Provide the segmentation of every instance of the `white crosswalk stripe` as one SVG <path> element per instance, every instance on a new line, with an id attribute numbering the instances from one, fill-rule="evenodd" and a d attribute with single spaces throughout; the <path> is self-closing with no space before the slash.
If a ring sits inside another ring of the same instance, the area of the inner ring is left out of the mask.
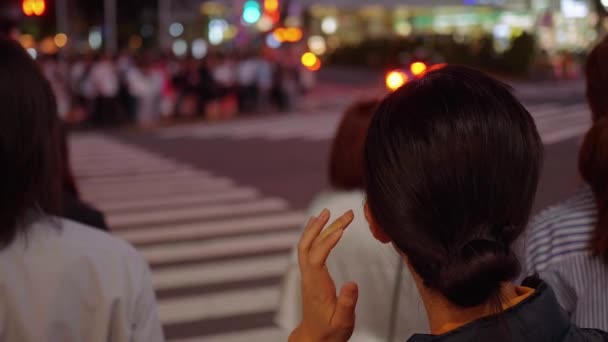
<path id="1" fill-rule="evenodd" d="M 288 262 L 288 252 L 298 238 L 299 228 L 306 219 L 303 212 L 292 210 L 287 202 L 280 198 L 264 196 L 255 188 L 237 185 L 234 180 L 190 167 L 119 142 L 101 134 L 89 133 L 72 135 L 70 142 L 71 160 L 83 198 L 105 212 L 107 221 L 115 235 L 134 244 L 151 265 L 153 282 L 159 297 L 159 313 L 169 341 L 238 341 L 262 340 L 271 342 L 284 340 L 285 336 L 274 326 L 270 318 L 275 309 L 279 294 L 279 280 Z M 247 128 L 242 128 L 241 135 L 256 136 Z M 246 324 L 237 328 L 248 319 L 254 323 L 253 327 Z M 225 329 L 218 328 L 217 321 L 224 321 Z M 285 127 L 291 134 L 297 130 Z M 287 136 L 276 134 L 275 138 Z"/>
<path id="2" fill-rule="evenodd" d="M 193 138 L 204 139 L 225 138 L 238 140 L 257 139 L 266 139 L 271 141 L 293 139 L 309 141 L 321 141 L 330 140 L 333 136 L 339 123 L 340 115 L 338 111 L 313 114 L 296 113 L 286 116 L 253 118 L 235 122 L 216 124 L 197 124 L 186 127 L 169 128 L 158 134 L 161 139 Z M 555 102 L 550 102 L 527 106 L 534 118 L 544 143 L 550 145 L 583 134 L 590 126 L 591 122 L 590 113 L 587 105 L 583 103 L 565 105 Z"/>

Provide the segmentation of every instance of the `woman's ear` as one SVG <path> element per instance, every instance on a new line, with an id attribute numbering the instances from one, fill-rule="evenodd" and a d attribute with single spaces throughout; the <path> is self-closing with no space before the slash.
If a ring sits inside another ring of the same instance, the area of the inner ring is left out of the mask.
<path id="1" fill-rule="evenodd" d="M 371 232 L 375 239 L 384 244 L 390 243 L 391 239 L 384 231 L 375 221 L 370 208 L 367 201 L 365 202 L 364 209 L 365 217 L 367 221 L 370 228 Z"/>

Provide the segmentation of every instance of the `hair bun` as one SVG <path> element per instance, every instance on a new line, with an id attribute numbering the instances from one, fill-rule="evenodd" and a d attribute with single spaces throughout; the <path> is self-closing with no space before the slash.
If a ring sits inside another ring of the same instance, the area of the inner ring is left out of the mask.
<path id="1" fill-rule="evenodd" d="M 473 307 L 481 304 L 493 295 L 498 293 L 501 283 L 515 278 L 520 273 L 520 265 L 516 256 L 501 242 L 491 239 L 475 239 L 464 244 L 454 252 L 444 264 L 440 266 L 436 275 L 430 285 L 438 290 L 452 302 L 463 307 Z"/>

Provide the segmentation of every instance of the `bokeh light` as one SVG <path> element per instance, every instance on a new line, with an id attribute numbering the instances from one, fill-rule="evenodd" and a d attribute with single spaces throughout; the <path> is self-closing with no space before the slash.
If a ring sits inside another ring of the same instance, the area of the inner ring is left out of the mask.
<path id="1" fill-rule="evenodd" d="M 103 41 L 102 35 L 100 29 L 98 28 L 94 28 L 89 32 L 88 41 L 89 45 L 93 50 L 97 50 L 101 48 Z"/>
<path id="2" fill-rule="evenodd" d="M 318 59 L 318 58 L 314 53 L 310 52 L 307 52 L 302 55 L 301 60 L 302 65 L 303 65 L 306 67 L 312 67 L 317 63 Z"/>
<path id="3" fill-rule="evenodd" d="M 308 40 L 308 47 L 310 51 L 319 56 L 325 54 L 327 50 L 327 45 L 325 39 L 321 36 L 310 36 Z"/>
<path id="4" fill-rule="evenodd" d="M 273 34 L 268 34 L 266 38 L 266 45 L 270 48 L 275 49 L 280 48 L 282 44 L 281 42 L 277 40 L 276 36 Z"/>
<path id="5" fill-rule="evenodd" d="M 36 59 L 38 54 L 37 53 L 36 49 L 34 48 L 29 48 L 26 50 L 29 55 L 30 55 L 32 59 Z"/>
<path id="6" fill-rule="evenodd" d="M 247 0 L 244 5 L 243 16 L 242 14 L 243 21 L 247 24 L 252 24 L 256 23 L 260 19 L 262 15 L 260 7 L 257 1 L 253 0 Z"/>
<path id="7" fill-rule="evenodd" d="M 169 26 L 169 32 L 172 37 L 178 37 L 182 35 L 184 31 L 184 27 L 181 23 L 175 22 Z"/>
<path id="8" fill-rule="evenodd" d="M 274 12 L 278 10 L 279 8 L 279 1 L 277 0 L 264 0 L 264 9 L 268 12 Z"/>
<path id="9" fill-rule="evenodd" d="M 208 51 L 208 47 L 207 43 L 204 39 L 198 38 L 200 39 L 195 39 L 192 43 L 191 51 L 192 55 L 195 59 L 202 59 L 207 55 Z"/>
<path id="10" fill-rule="evenodd" d="M 67 45 L 68 41 L 68 38 L 66 34 L 62 33 L 57 33 L 54 38 L 54 42 L 57 47 L 62 48 Z"/>
<path id="11" fill-rule="evenodd" d="M 23 48 L 24 48 L 28 49 L 33 47 L 35 43 L 33 36 L 28 34 L 24 34 L 19 37 L 19 41 Z"/>
<path id="12" fill-rule="evenodd" d="M 413 75 L 418 76 L 422 74 L 427 70 L 427 66 L 425 63 L 421 62 L 415 62 L 411 64 L 410 69 Z"/>
<path id="13" fill-rule="evenodd" d="M 336 18 L 332 16 L 330 16 L 324 18 L 321 23 L 321 28 L 324 33 L 330 35 L 336 33 L 338 28 L 338 23 Z"/>
<path id="14" fill-rule="evenodd" d="M 406 84 L 409 80 L 407 75 L 404 72 L 400 71 L 392 71 L 387 74 L 386 79 L 386 86 L 389 90 L 394 91 L 398 89 L 402 86 Z"/>
<path id="15" fill-rule="evenodd" d="M 180 57 L 184 57 L 186 54 L 188 50 L 188 45 L 186 41 L 182 39 L 179 39 L 174 41 L 172 46 L 172 50 L 175 56 Z"/>

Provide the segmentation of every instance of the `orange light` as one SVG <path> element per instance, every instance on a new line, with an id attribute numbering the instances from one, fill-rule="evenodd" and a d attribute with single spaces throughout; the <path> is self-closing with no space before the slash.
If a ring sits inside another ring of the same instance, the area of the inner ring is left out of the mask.
<path id="1" fill-rule="evenodd" d="M 286 30 L 283 28 L 277 28 L 273 33 L 274 36 L 277 41 L 281 42 L 281 43 L 286 41 Z"/>
<path id="2" fill-rule="evenodd" d="M 27 49 L 30 48 L 34 47 L 34 43 L 35 44 L 33 36 L 32 36 L 28 34 L 24 34 L 19 37 L 19 41 L 23 48 Z"/>
<path id="3" fill-rule="evenodd" d="M 46 10 L 46 4 L 45 0 L 23 0 L 22 5 L 22 9 L 23 13 L 27 16 L 40 16 L 44 14 Z"/>
<path id="4" fill-rule="evenodd" d="M 302 55 L 301 60 L 302 65 L 303 65 L 308 68 L 311 68 L 315 66 L 319 61 L 319 60 L 316 55 L 315 55 L 311 52 L 307 52 Z"/>
<path id="5" fill-rule="evenodd" d="M 441 64 L 436 64 L 429 67 L 427 71 L 428 72 L 430 72 L 438 70 L 443 68 L 447 66 L 447 64 L 445 63 L 439 63 Z"/>
<path id="6" fill-rule="evenodd" d="M 264 0 L 264 7 L 265 11 L 270 12 L 270 13 L 278 11 L 279 7 L 279 1 L 277 0 Z"/>
<path id="7" fill-rule="evenodd" d="M 23 13 L 27 16 L 31 16 L 34 14 L 33 11 L 30 0 L 24 0 L 22 3 L 22 9 Z"/>
<path id="8" fill-rule="evenodd" d="M 57 47 L 62 48 L 66 46 L 68 42 L 68 38 L 66 34 L 62 33 L 57 33 L 54 38 L 54 42 Z"/>
<path id="9" fill-rule="evenodd" d="M 311 66 L 306 68 L 310 71 L 316 72 L 316 71 L 320 70 L 320 69 L 322 65 L 321 61 L 317 57 L 316 63 Z"/>
<path id="10" fill-rule="evenodd" d="M 392 71 L 387 74 L 386 79 L 386 85 L 389 90 L 394 91 L 398 89 L 402 86 L 406 84 L 409 80 L 407 75 L 404 72 L 400 71 Z"/>
<path id="11" fill-rule="evenodd" d="M 418 76 L 422 74 L 427 70 L 427 66 L 425 63 L 421 62 L 415 62 L 411 64 L 410 69 L 413 75 Z"/>
<path id="12" fill-rule="evenodd" d="M 299 28 L 278 28 L 273 32 L 273 36 L 274 34 L 276 40 L 280 42 L 289 42 L 294 43 L 300 41 L 303 37 L 303 33 L 301 29 Z"/>
<path id="13" fill-rule="evenodd" d="M 287 28 L 286 31 L 285 37 L 287 42 L 297 42 L 301 40 L 303 36 L 303 33 L 301 29 L 297 28 Z"/>
<path id="14" fill-rule="evenodd" d="M 46 4 L 44 0 L 37 0 L 39 1 L 34 1 L 33 6 L 33 10 L 35 15 L 37 16 L 41 16 L 45 12 L 46 8 Z"/>

